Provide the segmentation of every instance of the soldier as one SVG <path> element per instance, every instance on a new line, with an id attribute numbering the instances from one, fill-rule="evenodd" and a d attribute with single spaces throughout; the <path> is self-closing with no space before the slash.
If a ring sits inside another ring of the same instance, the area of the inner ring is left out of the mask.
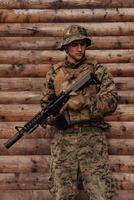
<path id="1" fill-rule="evenodd" d="M 60 49 L 65 51 L 67 56 L 65 58 L 63 62 L 53 65 L 46 75 L 46 80 L 45 85 L 44 96 L 40 103 L 44 106 L 49 102 L 49 97 L 54 94 L 58 95 L 62 91 L 66 90 L 73 82 L 83 74 L 89 71 L 95 74 L 100 83 L 96 83 L 89 85 L 88 84 L 78 92 L 71 93 L 70 98 L 63 108 L 62 111 L 68 123 L 68 128 L 65 130 L 57 130 L 51 142 L 51 156 L 52 154 L 51 172 L 49 182 L 49 186 L 55 200 L 75 200 L 78 193 L 78 179 L 80 173 L 85 192 L 86 192 L 89 200 L 111 200 L 115 194 L 116 188 L 116 181 L 110 176 L 109 171 L 108 148 L 105 133 L 109 128 L 109 124 L 104 121 L 104 117 L 114 112 L 117 106 L 118 99 L 113 80 L 111 75 L 103 65 L 99 64 L 92 60 L 88 60 L 85 54 L 87 47 L 91 45 L 91 40 L 89 37 L 85 28 L 78 25 L 70 25 L 65 31 L 62 44 Z M 54 125 L 55 119 L 49 117 L 48 124 Z"/>

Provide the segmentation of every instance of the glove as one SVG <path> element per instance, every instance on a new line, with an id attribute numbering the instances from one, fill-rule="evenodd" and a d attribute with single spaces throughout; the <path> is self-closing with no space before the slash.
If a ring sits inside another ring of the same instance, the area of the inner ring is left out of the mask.
<path id="1" fill-rule="evenodd" d="M 51 115 L 47 118 L 47 124 L 51 126 L 55 126 L 56 120 L 55 122 L 55 118 Z"/>

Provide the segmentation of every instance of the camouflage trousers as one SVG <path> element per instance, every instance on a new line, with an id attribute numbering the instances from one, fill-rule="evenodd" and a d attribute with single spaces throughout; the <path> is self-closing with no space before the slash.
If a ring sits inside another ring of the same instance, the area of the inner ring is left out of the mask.
<path id="1" fill-rule="evenodd" d="M 49 181 L 49 187 L 50 191 L 53 195 L 55 200 L 74 200 L 78 192 L 78 182 L 79 172 L 81 173 L 81 177 L 83 184 L 84 189 L 86 192 L 89 200 L 110 200 L 115 195 L 116 187 L 116 182 L 109 174 L 109 170 L 108 149 L 105 134 L 96 128 L 87 127 L 87 128 L 76 129 L 72 129 L 61 132 L 56 133 L 52 140 L 51 147 L 51 154 L 52 156 L 51 169 Z"/>

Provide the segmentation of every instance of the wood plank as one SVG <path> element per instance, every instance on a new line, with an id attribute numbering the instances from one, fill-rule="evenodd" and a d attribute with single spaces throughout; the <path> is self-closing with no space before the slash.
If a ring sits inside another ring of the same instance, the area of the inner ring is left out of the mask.
<path id="1" fill-rule="evenodd" d="M 29 0 L 25 2 L 16 0 L 5 0 L 7 1 L 0 0 L 0 8 L 17 8 L 26 9 L 30 8 L 39 9 L 45 8 L 50 9 L 69 8 L 97 8 L 102 8 L 104 7 L 109 8 L 126 7 L 134 7 L 132 3 L 132 0 L 123 0 L 125 1 L 117 0 L 111 0 L 113 1 L 105 0 L 98 0 L 90 1 L 72 0 L 68 0 L 56 1 L 55 3 L 55 0 Z"/>
<path id="2" fill-rule="evenodd" d="M 3 200 L 19 200 L 17 199 L 21 200 L 25 200 L 23 199 L 30 200 L 38 200 L 36 199 L 43 200 L 51 200 L 53 199 L 51 195 L 48 190 L 5 190 L 7 191 L 3 190 L 0 190 L 0 199 Z M 118 195 L 112 200 L 133 200 L 134 193 L 133 190 L 118 190 Z M 77 200 L 87 200 L 87 196 L 86 198 L 85 193 L 84 191 L 80 191 L 79 196 L 78 194 Z"/>
<path id="3" fill-rule="evenodd" d="M 42 173 L 29 173 L 31 174 L 25 173 L 3 173 L 1 174 L 0 175 L 0 190 L 14 190 L 18 189 L 23 190 L 29 189 L 30 190 L 47 190 L 48 188 L 47 182 L 48 178 L 48 174 Z M 118 181 L 118 187 L 121 189 L 129 190 L 133 190 L 134 182 L 134 176 L 133 174 L 123 173 L 113 173 L 113 175 Z"/>
<path id="4" fill-rule="evenodd" d="M 51 160 L 51 156 L 45 155 L 31 155 L 25 156 L 27 155 L 11 156 L 2 156 L 1 154 L 0 159 L 0 164 L 1 162 L 0 169 L 0 173 L 32 173 L 36 172 L 45 173 L 49 173 Z M 134 158 L 132 154 L 132 156 L 116 155 L 114 156 L 109 156 L 110 160 L 110 162 L 111 170 L 114 172 L 133 173 L 134 173 Z"/>
<path id="5" fill-rule="evenodd" d="M 1 139 L 0 142 L 0 155 L 49 155 L 50 153 L 50 139 L 25 139 L 25 136 L 24 138 L 20 140 L 9 149 L 7 149 L 4 147 L 4 143 L 7 142 L 7 139 Z M 134 139 L 109 139 L 108 142 L 109 154 L 112 155 L 133 155 L 134 149 Z"/>
<path id="6" fill-rule="evenodd" d="M 75 23 L 1 23 L 0 36 L 5 36 L 3 37 L 10 36 L 38 36 L 57 37 L 61 37 L 63 34 L 64 29 L 70 25 Z M 90 36 L 134 36 L 134 22 L 114 22 L 96 23 L 87 23 L 83 22 L 85 23 L 79 23 L 79 25 L 81 25 L 88 29 Z M 103 30 L 102 28 L 103 26 Z"/>
<path id="7" fill-rule="evenodd" d="M 51 22 L 49 23 L 58 22 L 65 22 L 63 23 L 72 22 L 121 22 L 129 22 L 134 21 L 134 8 L 117 8 L 119 9 L 113 8 L 107 8 L 105 9 L 97 8 L 92 9 L 57 9 L 59 10 L 51 9 L 0 9 L 0 13 L 1 19 L 0 17 L 0 22 L 12 23 L 16 22 L 17 23 L 25 23 L 29 22 L 33 23 L 40 22 Z"/>
<path id="8" fill-rule="evenodd" d="M 51 51 L 43 50 L 18 50 L 20 51 L 14 50 L 0 50 L 0 60 L 1 64 L 38 64 L 42 63 L 49 64 L 53 64 L 63 60 L 65 57 L 65 53 L 60 51 L 50 50 Z M 104 51 L 98 50 L 87 50 L 86 54 L 88 59 L 95 60 L 100 63 L 109 63 L 113 62 L 117 63 L 124 62 L 124 63 L 129 62 L 134 62 L 134 50 L 129 49 L 127 50 L 102 50 Z"/>

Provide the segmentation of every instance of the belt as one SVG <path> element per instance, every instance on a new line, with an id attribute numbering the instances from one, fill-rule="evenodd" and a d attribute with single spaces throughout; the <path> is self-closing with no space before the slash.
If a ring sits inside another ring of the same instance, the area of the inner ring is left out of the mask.
<path id="1" fill-rule="evenodd" d="M 74 124 L 70 126 L 70 127 L 65 130 L 63 130 L 59 131 L 64 134 L 65 133 L 66 134 L 70 134 L 71 135 L 76 134 L 82 132 L 93 131 L 97 131 L 101 129 L 99 128 L 94 126 L 90 126 L 90 124 L 88 123 L 82 123 L 78 124 Z"/>
<path id="2" fill-rule="evenodd" d="M 69 134 L 79 133 L 79 132 L 94 131 L 105 131 L 109 130 L 110 126 L 108 123 L 104 122 L 103 123 L 98 121 L 97 122 L 93 121 L 89 122 L 86 122 L 74 124 L 70 125 L 66 130 L 62 130 L 61 132 Z"/>

